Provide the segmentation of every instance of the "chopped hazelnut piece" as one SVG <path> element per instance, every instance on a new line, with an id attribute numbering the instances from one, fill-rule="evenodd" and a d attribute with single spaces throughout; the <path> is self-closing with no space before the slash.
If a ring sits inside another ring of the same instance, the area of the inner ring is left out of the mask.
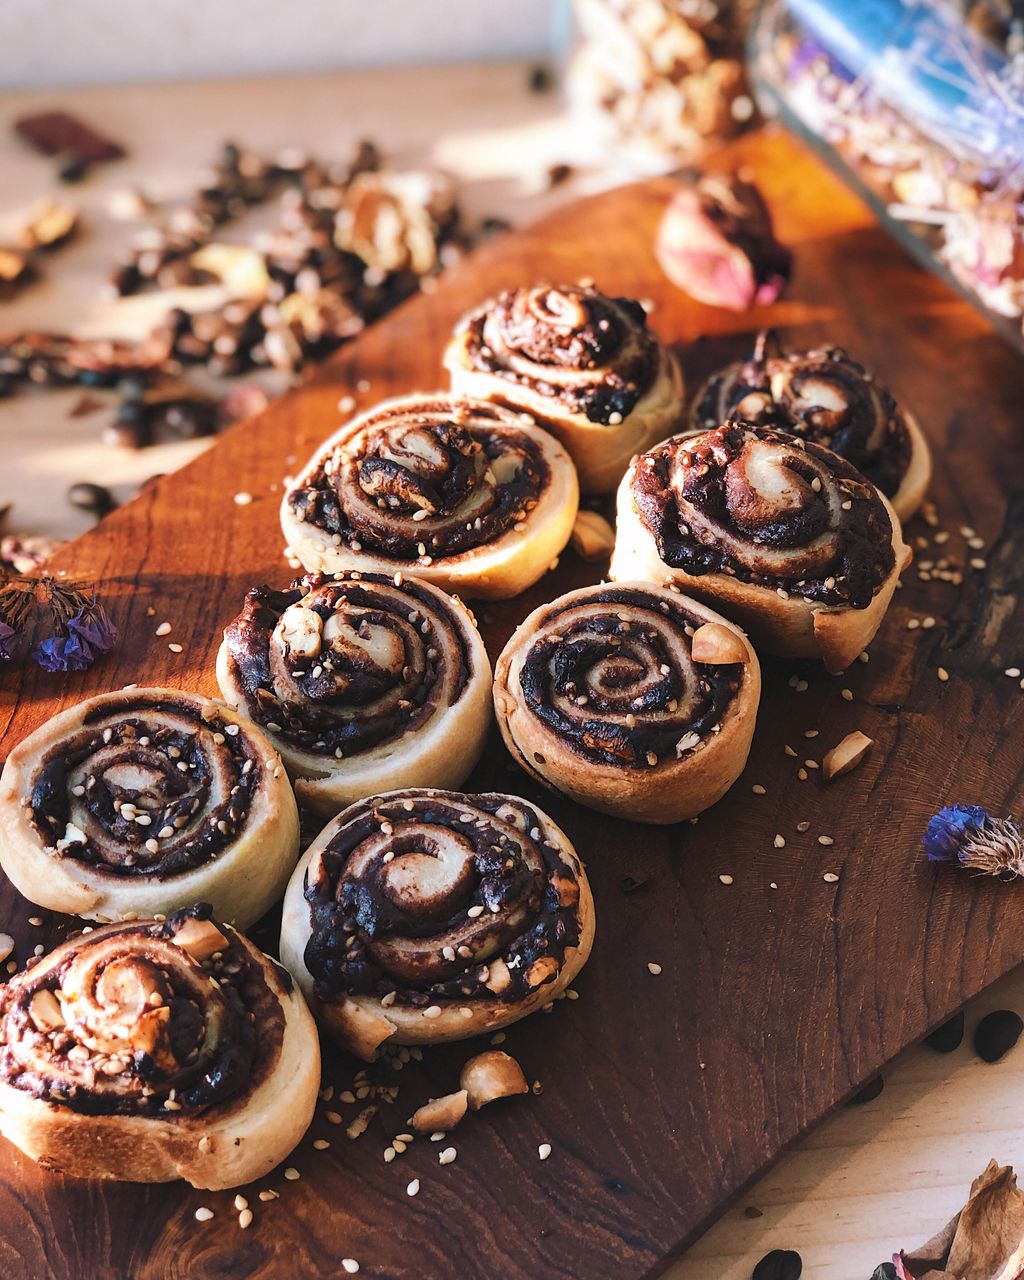
<path id="1" fill-rule="evenodd" d="M 827 781 L 852 771 L 860 762 L 873 744 L 873 740 L 858 730 L 849 734 L 825 755 L 822 762 L 822 777 Z"/>
<path id="2" fill-rule="evenodd" d="M 576 519 L 571 537 L 572 548 L 584 560 L 590 562 L 600 561 L 610 555 L 615 541 L 614 531 L 608 521 L 596 511 L 580 510 Z"/>
<path id="3" fill-rule="evenodd" d="M 470 1107 L 475 1111 L 495 1100 L 505 1097 L 529 1092 L 529 1087 L 521 1068 L 516 1060 L 502 1050 L 489 1050 L 470 1059 L 463 1067 L 460 1078 L 460 1084 L 467 1094 Z"/>
<path id="4" fill-rule="evenodd" d="M 458 1124 L 465 1115 L 468 1107 L 468 1092 L 463 1088 L 456 1092 L 437 1098 L 431 1099 L 414 1113 L 410 1120 L 411 1127 L 418 1133 L 430 1133 L 442 1130 L 446 1131 Z"/>
<path id="5" fill-rule="evenodd" d="M 65 1026 L 65 1020 L 60 1004 L 52 991 L 45 989 L 41 989 L 34 994 L 29 1005 L 29 1013 L 32 1020 L 38 1030 L 45 1033 Z"/>
<path id="6" fill-rule="evenodd" d="M 174 942 L 185 951 L 196 961 L 200 963 L 219 951 L 223 950 L 229 945 L 226 937 L 212 921 L 187 918 L 174 936 Z"/>
<path id="7" fill-rule="evenodd" d="M 705 623 L 696 630 L 692 638 L 691 647 L 692 658 L 696 662 L 711 665 L 724 665 L 749 662 L 749 652 L 741 637 L 729 627 L 719 623 Z"/>
<path id="8" fill-rule="evenodd" d="M 527 983 L 532 988 L 537 988 L 557 976 L 560 969 L 560 963 L 552 956 L 541 956 L 532 963 L 526 974 Z"/>

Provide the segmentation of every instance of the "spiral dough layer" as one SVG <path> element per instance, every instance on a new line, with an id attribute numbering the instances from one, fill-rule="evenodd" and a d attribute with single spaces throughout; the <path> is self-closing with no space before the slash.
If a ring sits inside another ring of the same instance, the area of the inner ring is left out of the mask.
<path id="1" fill-rule="evenodd" d="M 170 912 L 183 902 L 205 897 L 214 903 L 218 916 L 246 928 L 280 896 L 298 854 L 298 811 L 282 764 L 263 732 L 224 705 L 198 695 L 159 688 L 138 688 L 92 698 L 49 721 L 14 749 L 0 779 L 0 861 L 19 891 L 38 905 L 100 921 Z"/>
<path id="2" fill-rule="evenodd" d="M 590 286 L 541 284 L 506 292 L 465 316 L 457 327 L 445 356 L 455 392 L 493 400 L 530 413 L 560 439 L 574 459 L 584 492 L 603 492 L 615 488 L 632 455 L 667 435 L 682 406 L 682 377 L 675 361 L 648 327 L 644 307 L 628 298 L 609 298 Z"/>
<path id="3" fill-rule="evenodd" d="M 588 806 L 635 820 L 668 823 L 692 817 L 719 799 L 742 771 L 748 754 L 759 700 L 760 678 L 757 658 L 743 634 L 713 611 L 673 591 L 638 582 L 582 588 L 534 611 L 514 634 L 497 662 L 494 695 L 499 726 L 509 750 L 540 782 Z"/>
<path id="4" fill-rule="evenodd" d="M 561 445 L 530 420 L 494 405 L 437 394 L 390 400 L 354 420 L 328 440 L 286 492 L 281 511 L 282 527 L 291 546 L 307 570 L 406 571 L 444 588 L 487 598 L 501 598 L 519 593 L 544 573 L 569 539 L 578 503 L 578 484 L 573 464 Z"/>
<path id="5" fill-rule="evenodd" d="M 616 543 L 611 568 L 611 578 L 673 582 L 721 609 L 769 650 L 795 656 L 821 655 L 832 670 L 843 669 L 874 636 L 909 554 L 889 502 L 848 463 L 822 447 L 770 429 L 732 421 L 703 435 L 672 438 L 638 459 L 620 487 Z"/>
<path id="6" fill-rule="evenodd" d="M 490 718 L 491 665 L 471 614 L 458 600 L 429 585 L 396 574 L 394 578 L 355 571 L 333 577 L 310 575 L 285 592 L 259 586 L 248 593 L 242 612 L 227 628 L 218 659 L 218 677 L 224 697 L 270 733 L 294 779 L 300 799 L 328 817 L 364 795 L 402 785 L 457 786 L 469 775 L 482 750 Z"/>
<path id="7" fill-rule="evenodd" d="M 368 1059 L 385 1043 L 421 1043 L 465 1038 L 513 1022 L 553 999 L 570 983 L 589 955 L 594 931 L 593 902 L 584 870 L 565 835 L 541 810 L 513 796 L 422 789 L 390 792 L 352 806 L 326 827 L 297 868 L 285 897 L 281 943 L 282 958 L 306 991 L 317 1018 L 341 1044 Z"/>
<path id="8" fill-rule="evenodd" d="M 731 365 L 714 374 L 697 396 L 692 415 L 694 430 L 712 430 L 732 418 L 775 429 L 825 447 L 847 460 L 887 496 L 901 520 L 907 520 L 921 503 L 932 470 L 928 446 L 914 418 L 899 407 L 891 393 L 843 350 L 836 346 L 768 356 L 768 334 L 761 333 L 752 359 Z"/>
<path id="9" fill-rule="evenodd" d="M 229 1187 L 265 1174 L 294 1147 L 311 1120 L 319 1081 L 319 1052 L 315 1027 L 287 972 L 229 927 L 214 923 L 207 903 L 175 912 L 167 920 L 105 926 L 70 939 L 0 989 L 0 1129 L 26 1153 L 50 1169 L 78 1176 L 164 1182 L 182 1176 L 201 1188 Z"/>

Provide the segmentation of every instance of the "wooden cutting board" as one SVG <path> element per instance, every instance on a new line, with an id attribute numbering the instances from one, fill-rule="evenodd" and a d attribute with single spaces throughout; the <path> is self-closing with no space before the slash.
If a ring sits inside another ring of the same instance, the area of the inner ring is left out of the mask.
<path id="1" fill-rule="evenodd" d="M 678 350 L 691 379 L 746 351 L 752 329 L 770 321 L 793 343 L 832 340 L 847 345 L 919 415 L 936 453 L 935 495 L 947 541 L 918 519 L 908 529 L 921 565 L 945 555 L 965 568 L 960 586 L 909 573 L 866 664 L 833 678 L 814 665 L 767 661 L 764 699 L 749 766 L 732 793 L 694 826 L 645 830 L 542 795 L 510 762 L 495 737 L 471 787 L 519 791 L 548 808 L 587 861 L 598 905 L 598 942 L 570 1000 L 509 1030 L 507 1045 L 544 1092 L 488 1108 L 451 1133 L 458 1160 L 441 1168 L 437 1145 L 421 1139 L 390 1165 L 382 1151 L 421 1100 L 450 1090 L 476 1042 L 432 1050 L 397 1076 L 381 1068 L 373 1078 L 402 1087 L 355 1141 L 325 1113 L 352 1118 L 363 1104 L 324 1103 L 292 1162 L 302 1180 L 265 1179 L 282 1197 L 264 1204 L 247 1188 L 257 1220 L 241 1232 L 229 1193 L 76 1183 L 43 1173 L 6 1144 L 0 1181 L 0 1269 L 5 1277 L 286 1277 L 338 1274 L 341 1258 L 355 1258 L 370 1277 L 632 1278 L 656 1274 L 792 1142 L 886 1063 L 1023 958 L 1024 896 L 1016 889 L 927 866 L 919 850 L 928 815 L 949 800 L 977 802 L 1003 814 L 1021 803 L 1023 693 L 1003 668 L 1024 664 L 1021 408 L 1024 366 L 957 296 L 914 265 L 821 165 L 791 140 L 771 132 L 749 137 L 720 157 L 719 166 L 749 165 L 797 263 L 788 298 L 766 313 L 735 316 L 698 306 L 669 285 L 652 258 L 653 232 L 673 182 L 663 178 L 581 202 L 483 249 L 367 334 L 256 422 L 235 427 L 187 469 L 161 480 L 60 554 L 56 567 L 98 579 L 123 635 L 117 650 L 84 675 L 61 678 L 30 668 L 0 675 L 0 756 L 54 712 L 89 694 L 139 681 L 216 693 L 212 663 L 222 630 L 253 583 L 288 581 L 277 517 L 281 482 L 340 421 L 341 395 L 366 406 L 389 394 L 444 385 L 438 358 L 451 325 L 464 309 L 505 285 L 592 276 L 603 289 L 652 300 L 654 328 Z M 479 611 L 492 657 L 528 610 L 603 573 L 570 553 L 527 596 Z M 19 959 L 62 935 L 67 922 L 26 923 L 35 911 L 3 884 L 0 926 L 17 937 Z M 829 787 L 806 765 L 854 728 L 877 740 L 860 769 Z M 323 1083 L 348 1088 L 358 1064 L 329 1051 Z M 988 550 L 968 549 L 961 527 L 977 530 Z M 192 1216 L 202 1203 L 216 1212 L 204 1225 Z M 271 946 L 275 921 L 254 931 Z"/>

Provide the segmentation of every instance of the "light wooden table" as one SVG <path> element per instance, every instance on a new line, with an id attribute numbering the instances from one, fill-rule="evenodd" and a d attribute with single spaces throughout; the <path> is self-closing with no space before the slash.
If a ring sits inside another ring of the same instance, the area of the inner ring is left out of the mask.
<path id="1" fill-rule="evenodd" d="M 113 302 L 100 300 L 97 289 L 129 231 L 108 212 L 113 192 L 138 186 L 157 199 L 190 192 L 198 171 L 226 138 L 269 152 L 286 145 L 303 145 L 319 156 L 345 158 L 358 138 L 373 137 L 397 163 L 438 162 L 459 177 L 469 217 L 492 214 L 523 223 L 561 200 L 612 184 L 625 176 L 600 155 L 594 139 L 567 120 L 556 95 L 529 93 L 525 63 L 195 84 L 0 95 L 0 241 L 35 198 L 57 192 L 52 163 L 24 150 L 11 136 L 7 124 L 24 111 L 53 104 L 75 109 L 129 146 L 129 159 L 94 171 L 86 183 L 58 192 L 83 210 L 82 235 L 45 264 L 46 280 L 0 308 L 2 330 L 40 326 L 130 336 L 144 332 L 170 301 L 167 293 Z M 918 1245 L 963 1205 L 970 1181 L 991 1158 L 1024 1167 L 1024 1128 L 1018 1091 L 1024 1079 L 1024 1050 L 991 1067 L 980 1063 L 970 1048 L 970 1031 L 985 1011 L 1000 1007 L 1024 1008 L 1024 971 L 1002 983 L 968 1009 L 968 1041 L 950 1057 L 921 1048 L 905 1054 L 886 1074 L 885 1092 L 870 1104 L 843 1109 L 812 1132 L 671 1270 L 672 1280 L 747 1280 L 758 1257 L 774 1246 L 798 1249 L 810 1280 L 867 1280 L 875 1266 L 898 1248 Z M 65 505 L 64 490 L 74 480 L 98 480 L 126 499 L 144 478 L 182 463 L 204 443 L 165 445 L 135 453 L 99 444 L 99 415 L 70 420 L 68 412 L 79 392 L 24 393 L 0 404 L 0 503 L 14 501 L 14 528 L 65 538 L 83 530 L 90 520 Z M 569 182 L 547 191 L 544 176 L 549 165 L 563 160 L 577 167 Z M 748 1205 L 761 1210 L 762 1217 L 746 1217 Z"/>

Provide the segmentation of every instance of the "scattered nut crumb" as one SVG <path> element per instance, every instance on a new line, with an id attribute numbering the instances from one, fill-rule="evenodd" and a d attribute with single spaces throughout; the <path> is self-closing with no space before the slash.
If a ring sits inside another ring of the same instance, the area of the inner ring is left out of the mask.
<path id="1" fill-rule="evenodd" d="M 873 740 L 858 730 L 847 735 L 824 756 L 822 764 L 823 777 L 827 781 L 841 776 L 853 770 L 862 760 L 873 744 Z"/>

